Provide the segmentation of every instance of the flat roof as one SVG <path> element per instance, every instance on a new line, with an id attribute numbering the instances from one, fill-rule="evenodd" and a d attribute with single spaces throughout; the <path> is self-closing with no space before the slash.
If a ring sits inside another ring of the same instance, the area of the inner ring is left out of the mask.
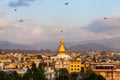
<path id="1" fill-rule="evenodd" d="M 89 63 L 92 65 L 99 64 L 101 65 L 106 64 L 106 65 L 111 64 L 115 65 L 118 64 L 114 62 L 108 63 L 105 62 L 104 64 L 104 62 L 100 63 L 96 62 L 98 63 L 93 62 Z"/>
<path id="2" fill-rule="evenodd" d="M 109 65 L 106 64 L 104 65 L 95 65 L 98 66 L 115 66 L 113 65 L 107 64 Z"/>
<path id="3" fill-rule="evenodd" d="M 93 71 L 98 72 L 113 72 L 111 71 L 116 72 L 120 72 L 120 69 L 93 69 Z"/>

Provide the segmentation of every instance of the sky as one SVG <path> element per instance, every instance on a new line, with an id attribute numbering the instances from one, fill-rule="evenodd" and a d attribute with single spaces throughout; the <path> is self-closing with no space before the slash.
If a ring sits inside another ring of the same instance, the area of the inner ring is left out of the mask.
<path id="1" fill-rule="evenodd" d="M 65 41 L 83 41 L 87 40 L 106 39 L 120 37 L 120 0 L 0 0 L 0 41 L 8 41 L 21 44 L 30 44 L 40 42 L 57 42 L 61 39 L 65 39 Z M 69 3 L 66 6 L 65 3 Z"/>

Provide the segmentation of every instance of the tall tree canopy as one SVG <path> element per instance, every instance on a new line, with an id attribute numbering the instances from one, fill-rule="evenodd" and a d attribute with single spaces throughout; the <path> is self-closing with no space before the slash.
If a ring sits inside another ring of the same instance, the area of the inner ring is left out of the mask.
<path id="1" fill-rule="evenodd" d="M 88 70 L 86 73 L 85 79 L 83 80 L 106 80 L 102 75 L 98 74 L 97 74 L 91 70 Z"/>
<path id="2" fill-rule="evenodd" d="M 0 80 L 12 80 L 10 78 L 5 72 L 1 71 L 0 72 Z"/>
<path id="3" fill-rule="evenodd" d="M 65 68 L 63 68 L 59 70 L 59 78 L 58 76 L 57 80 L 70 80 L 70 75 L 67 69 Z"/>
<path id="4" fill-rule="evenodd" d="M 40 63 L 37 69 L 35 62 L 34 64 L 34 61 L 32 64 L 32 68 L 30 70 L 30 67 L 27 71 L 27 73 L 25 73 L 24 77 L 23 75 L 23 80 L 31 80 L 29 79 L 36 80 L 46 80 L 45 73 L 44 75 L 44 70 L 42 68 Z"/>

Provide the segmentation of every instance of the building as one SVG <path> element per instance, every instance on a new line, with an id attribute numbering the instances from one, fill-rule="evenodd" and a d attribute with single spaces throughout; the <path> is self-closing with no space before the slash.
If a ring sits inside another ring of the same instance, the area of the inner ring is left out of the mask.
<path id="1" fill-rule="evenodd" d="M 58 69 L 65 68 L 69 70 L 69 63 L 72 58 L 68 55 L 65 47 L 64 41 L 63 38 L 60 42 L 60 47 L 59 45 L 58 53 L 56 57 L 53 58 L 57 59 L 55 61 L 55 69 L 60 70 Z"/>
<path id="2" fill-rule="evenodd" d="M 113 62 L 109 63 L 103 62 L 105 63 L 97 63 L 91 62 L 90 65 L 90 69 L 92 69 L 95 73 L 100 74 L 104 77 L 107 79 L 105 80 L 120 80 L 120 69 L 117 69 L 117 63 L 114 62 L 113 64 Z"/>
<path id="3" fill-rule="evenodd" d="M 77 73 L 81 71 L 81 58 L 77 58 L 76 60 L 71 60 L 69 63 L 69 73 L 73 73 L 76 72 Z"/>
<path id="4" fill-rule="evenodd" d="M 59 48 L 58 52 L 57 57 L 61 59 L 72 59 L 67 53 L 65 46 L 64 41 L 65 40 L 61 39 Z"/>
<path id="5" fill-rule="evenodd" d="M 72 58 L 68 55 L 65 47 L 64 41 L 63 38 L 60 42 L 60 45 L 59 46 L 57 55 L 51 56 L 44 56 L 44 61 L 42 62 L 46 63 L 46 67 L 44 67 L 46 72 L 45 71 L 46 77 L 49 79 L 47 80 L 51 80 L 55 77 L 57 77 L 53 75 L 56 74 L 57 73 L 57 71 L 58 73 L 61 68 L 65 68 L 69 70 L 69 63 Z"/>

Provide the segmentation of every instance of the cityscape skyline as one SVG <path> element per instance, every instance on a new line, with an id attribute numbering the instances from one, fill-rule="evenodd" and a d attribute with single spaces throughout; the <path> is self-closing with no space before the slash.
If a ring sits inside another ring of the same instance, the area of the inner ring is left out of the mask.
<path id="1" fill-rule="evenodd" d="M 120 32 L 119 34 L 120 29 L 119 25 L 120 25 L 119 21 L 120 19 L 120 1 L 118 0 L 112 1 L 114 0 L 107 0 L 103 1 L 93 0 L 92 1 L 86 0 L 74 0 L 76 1 L 70 0 L 58 0 L 60 1 L 54 0 L 1 0 L 0 3 L 0 41 L 7 41 L 24 44 L 29 44 L 39 42 L 47 42 L 47 41 L 51 42 L 58 41 L 62 38 L 66 39 L 64 40 L 75 41 L 83 40 L 107 39 L 116 37 L 120 37 Z M 69 5 L 65 5 L 66 2 L 69 2 Z"/>

